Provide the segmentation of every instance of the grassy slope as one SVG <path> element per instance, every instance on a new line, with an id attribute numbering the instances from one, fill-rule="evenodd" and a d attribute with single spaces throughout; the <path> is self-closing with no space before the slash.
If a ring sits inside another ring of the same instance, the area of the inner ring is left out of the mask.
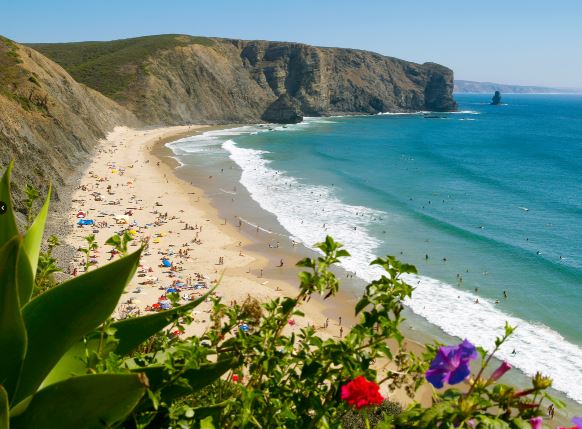
<path id="1" fill-rule="evenodd" d="M 134 80 L 138 71 L 148 73 L 145 64 L 146 59 L 161 50 L 193 44 L 211 45 L 215 42 L 208 38 L 179 35 L 158 35 L 102 42 L 57 43 L 27 44 L 31 47 L 59 64 L 69 72 L 74 79 L 118 101 L 123 101 L 127 99 L 127 91 Z"/>
<path id="2" fill-rule="evenodd" d="M 40 89 L 40 84 L 34 75 L 21 66 L 22 62 L 17 45 L 9 39 L 0 35 L 0 94 L 18 103 L 27 110 L 34 110 L 43 107 L 37 98 L 32 96 L 36 93 L 30 89 L 32 83 Z"/>

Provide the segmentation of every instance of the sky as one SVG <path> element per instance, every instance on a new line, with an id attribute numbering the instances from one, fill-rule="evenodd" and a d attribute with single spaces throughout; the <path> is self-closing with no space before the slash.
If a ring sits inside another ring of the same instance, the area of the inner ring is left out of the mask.
<path id="1" fill-rule="evenodd" d="M 364 49 L 415 62 L 437 62 L 453 69 L 458 79 L 529 85 L 582 88 L 582 0 L 339 0 L 202 0 L 0 0 L 0 34 L 19 42 L 59 42 L 93 40 L 108 40 L 146 35 L 173 33 L 205 36 L 302 42 L 315 45 Z"/>

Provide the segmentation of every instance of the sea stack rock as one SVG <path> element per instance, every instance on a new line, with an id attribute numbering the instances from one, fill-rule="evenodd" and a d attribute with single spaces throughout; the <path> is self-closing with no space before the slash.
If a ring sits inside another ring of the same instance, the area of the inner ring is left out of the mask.
<path id="1" fill-rule="evenodd" d="M 500 91 L 495 91 L 495 93 L 492 99 L 491 104 L 494 105 L 499 105 L 501 102 L 501 98 Z"/>
<path id="2" fill-rule="evenodd" d="M 281 95 L 278 99 L 271 104 L 262 115 L 262 119 L 268 122 L 286 124 L 300 123 L 303 119 L 303 118 L 298 101 L 286 93 Z"/>

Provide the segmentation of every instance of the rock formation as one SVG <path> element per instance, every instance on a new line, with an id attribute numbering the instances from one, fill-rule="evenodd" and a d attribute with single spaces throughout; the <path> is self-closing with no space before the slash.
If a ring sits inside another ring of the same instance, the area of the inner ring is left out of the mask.
<path id="1" fill-rule="evenodd" d="M 381 112 L 440 111 L 454 110 L 456 105 L 452 97 L 453 75 L 451 69 L 432 63 L 418 64 L 360 50 L 316 47 L 295 43 L 202 38 L 173 35 L 164 35 L 109 42 L 30 45 L 65 67 L 77 79 L 119 102 L 148 124 L 222 123 L 256 122 L 269 117 L 280 104 L 273 104 L 285 93 L 298 102 L 298 116 L 373 114 Z M 95 71 L 116 72 L 105 79 L 95 79 Z M 111 86 L 110 81 L 125 82 L 125 87 Z"/>
<path id="2" fill-rule="evenodd" d="M 303 121 L 303 116 L 301 116 L 299 103 L 297 100 L 285 93 L 280 96 L 277 100 L 270 105 L 262 116 L 262 119 L 268 122 L 277 123 L 297 123 Z"/>
<path id="3" fill-rule="evenodd" d="M 445 67 L 431 63 L 421 65 L 360 50 L 315 47 L 296 43 L 199 38 L 189 36 L 165 35 L 115 41 L 34 45 L 34 50 L 0 37 L 0 167 L 4 168 L 13 159 L 18 162 L 13 174 L 17 209 L 23 210 L 21 189 L 28 182 L 45 193 L 49 183 L 55 184 L 54 199 L 61 197 L 62 185 L 72 180 L 90 154 L 96 142 L 117 125 L 166 125 L 190 123 L 298 122 L 306 115 L 365 114 L 427 110 L 446 111 L 456 109 L 452 96 L 453 73 Z"/>
<path id="4" fill-rule="evenodd" d="M 495 91 L 494 95 L 492 98 L 491 104 L 494 105 L 499 105 L 501 102 L 501 98 L 500 91 Z"/>

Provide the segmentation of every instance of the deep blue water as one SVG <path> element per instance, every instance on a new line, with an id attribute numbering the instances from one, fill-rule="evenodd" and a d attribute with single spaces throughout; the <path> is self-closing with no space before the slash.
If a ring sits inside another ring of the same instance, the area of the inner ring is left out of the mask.
<path id="1" fill-rule="evenodd" d="M 279 128 L 275 131 L 222 136 L 222 150 L 243 169 L 241 182 L 264 208 L 274 213 L 291 235 L 310 245 L 329 232 L 345 243 L 355 256 L 344 265 L 366 280 L 378 275 L 366 265 L 374 255 L 392 254 L 416 265 L 422 277 L 410 279 L 418 288 L 410 304 L 412 310 L 449 333 L 489 347 L 506 319 L 519 326 L 514 339 L 501 354 L 529 374 L 540 368 L 554 377 L 556 387 L 582 402 L 582 334 L 580 314 L 582 303 L 582 96 L 558 95 L 504 95 L 502 106 L 490 106 L 488 95 L 457 95 L 461 113 L 437 115 L 382 115 L 366 117 L 311 119 L 306 124 Z M 556 359 L 566 362 L 556 369 Z"/>

